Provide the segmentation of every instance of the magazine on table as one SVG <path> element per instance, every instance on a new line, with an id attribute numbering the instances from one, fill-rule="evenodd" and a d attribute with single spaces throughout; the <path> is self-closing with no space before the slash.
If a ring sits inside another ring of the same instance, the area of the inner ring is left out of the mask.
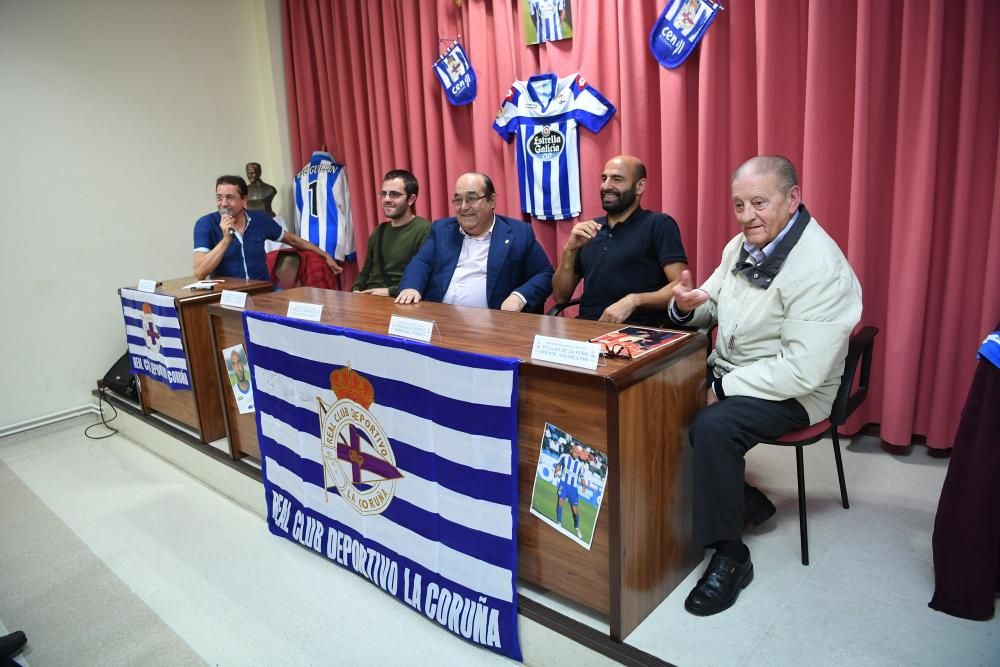
<path id="1" fill-rule="evenodd" d="M 589 342 L 601 344 L 603 355 L 611 357 L 628 358 L 635 359 L 655 350 L 678 342 L 691 335 L 688 333 L 636 326 L 627 326 L 591 339 Z"/>

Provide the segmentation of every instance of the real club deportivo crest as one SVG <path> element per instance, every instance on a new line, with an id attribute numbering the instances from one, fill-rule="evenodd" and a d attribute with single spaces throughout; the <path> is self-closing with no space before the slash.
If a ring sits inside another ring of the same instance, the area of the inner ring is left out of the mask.
<path id="1" fill-rule="evenodd" d="M 145 341 L 146 347 L 156 353 L 160 353 L 161 343 L 161 335 L 155 324 L 151 305 L 147 303 L 142 303 L 142 316 L 143 334 Z"/>
<path id="2" fill-rule="evenodd" d="M 318 398 L 320 417 L 322 457 L 324 474 L 324 487 L 328 501 L 330 487 L 336 487 L 342 499 L 362 515 L 380 514 L 386 510 L 394 496 L 396 481 L 403 475 L 396 467 L 395 457 L 387 435 L 369 409 L 374 400 L 374 390 L 371 383 L 348 366 L 333 371 L 330 375 L 331 388 L 337 400 L 330 406 Z"/>

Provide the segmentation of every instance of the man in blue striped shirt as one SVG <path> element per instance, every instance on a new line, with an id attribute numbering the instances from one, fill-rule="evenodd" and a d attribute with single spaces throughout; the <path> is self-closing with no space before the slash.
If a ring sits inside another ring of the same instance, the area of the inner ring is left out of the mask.
<path id="1" fill-rule="evenodd" d="M 248 185 L 241 176 L 223 175 L 216 180 L 216 212 L 205 215 L 195 222 L 193 269 L 195 276 L 200 280 L 210 275 L 259 280 L 271 280 L 266 264 L 265 240 L 280 241 L 300 250 L 309 250 L 322 256 L 334 274 L 340 273 L 343 269 L 329 254 L 315 245 L 284 229 L 262 211 L 247 210 Z"/>
<path id="2" fill-rule="evenodd" d="M 580 529 L 579 507 L 579 484 L 586 486 L 586 482 L 583 478 L 583 473 L 587 466 L 586 462 L 582 459 L 582 450 L 577 444 L 570 447 L 569 453 L 562 453 L 554 469 L 554 476 L 558 480 L 556 518 L 558 524 L 562 524 L 562 511 L 564 499 L 569 502 L 573 516 L 574 529 L 578 538 L 584 538 Z"/>

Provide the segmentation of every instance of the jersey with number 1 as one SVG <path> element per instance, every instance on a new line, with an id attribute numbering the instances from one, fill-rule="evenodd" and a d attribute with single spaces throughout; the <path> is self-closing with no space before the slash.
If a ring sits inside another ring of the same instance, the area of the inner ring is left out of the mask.
<path id="1" fill-rule="evenodd" d="M 559 78 L 549 73 L 534 76 L 525 81 L 515 81 L 502 104 L 493 127 L 506 142 L 518 136 L 516 153 L 521 205 L 521 210 L 539 219 L 559 220 L 579 216 L 581 209 L 579 170 L 578 124 L 593 132 L 600 131 L 616 112 L 615 107 L 579 74 Z"/>
<path id="2" fill-rule="evenodd" d="M 317 151 L 312 154 L 311 161 L 295 175 L 295 200 L 300 236 L 323 249 L 339 261 L 355 261 L 355 246 L 346 173 L 343 165 L 336 163 L 330 153 Z"/>

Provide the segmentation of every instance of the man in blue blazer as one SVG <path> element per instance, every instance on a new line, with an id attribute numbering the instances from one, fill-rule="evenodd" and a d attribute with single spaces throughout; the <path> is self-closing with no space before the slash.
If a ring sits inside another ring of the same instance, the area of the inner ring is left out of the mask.
<path id="1" fill-rule="evenodd" d="M 405 269 L 396 302 L 402 304 L 418 303 L 422 300 L 513 311 L 538 310 L 551 292 L 553 268 L 528 223 L 495 214 L 496 196 L 492 182 L 486 174 L 470 171 L 457 179 L 453 201 L 458 216 L 435 221 L 426 240 Z"/>

